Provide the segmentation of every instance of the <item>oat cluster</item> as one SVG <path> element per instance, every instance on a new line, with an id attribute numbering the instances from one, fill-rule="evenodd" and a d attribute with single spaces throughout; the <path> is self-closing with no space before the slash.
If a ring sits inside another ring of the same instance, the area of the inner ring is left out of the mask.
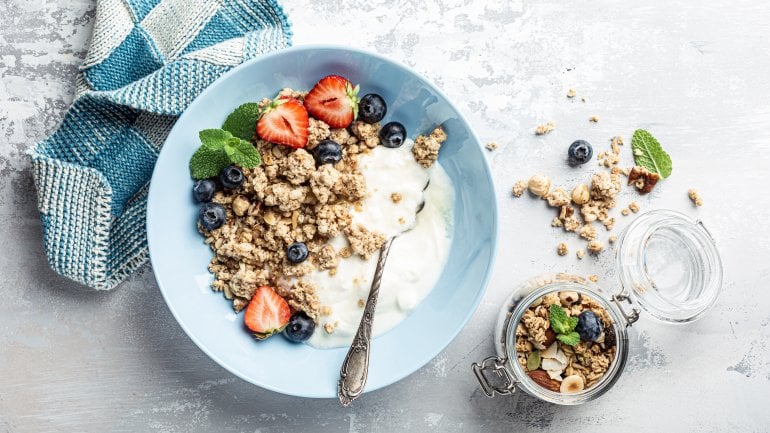
<path id="1" fill-rule="evenodd" d="M 447 138 L 447 135 L 443 129 L 439 126 L 432 131 L 428 136 L 421 135 L 414 139 L 414 146 L 412 150 L 415 159 L 419 164 L 425 168 L 432 166 L 438 158 L 440 148 Z"/>

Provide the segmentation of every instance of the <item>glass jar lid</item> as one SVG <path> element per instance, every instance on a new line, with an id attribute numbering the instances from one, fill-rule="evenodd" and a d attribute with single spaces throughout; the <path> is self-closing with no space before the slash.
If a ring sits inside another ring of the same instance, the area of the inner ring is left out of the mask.
<path id="1" fill-rule="evenodd" d="M 641 215 L 628 226 L 620 238 L 616 254 L 616 262 L 623 291 L 631 295 L 643 309 L 659 320 L 676 323 L 684 323 L 699 319 L 715 302 L 722 286 L 723 271 L 720 257 L 713 239 L 702 223 L 681 213 L 668 210 L 654 210 Z"/>

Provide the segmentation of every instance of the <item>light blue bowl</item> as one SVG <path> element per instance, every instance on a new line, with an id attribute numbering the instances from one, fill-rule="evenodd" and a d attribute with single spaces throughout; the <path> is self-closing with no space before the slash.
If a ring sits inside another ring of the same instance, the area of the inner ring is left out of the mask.
<path id="1" fill-rule="evenodd" d="M 151 261 L 159 287 L 172 313 L 189 337 L 210 357 L 232 373 L 263 388 L 290 395 L 320 398 L 335 398 L 340 366 L 347 348 L 319 350 L 303 344 L 291 344 L 279 335 L 259 343 L 242 326 L 242 314 L 236 316 L 222 295 L 207 288 L 211 278 L 206 268 L 213 254 L 196 231 L 197 208 L 191 197 L 192 182 L 188 170 L 188 160 L 199 145 L 198 131 L 205 128 L 219 128 L 230 112 L 241 103 L 260 100 L 275 94 L 281 88 L 310 89 L 318 79 L 329 74 L 340 74 L 361 85 L 361 93 L 379 93 L 389 105 L 386 120 L 404 123 L 411 138 L 442 123 L 449 137 L 441 150 L 440 161 L 453 181 L 456 191 L 454 239 L 448 262 L 436 286 L 421 304 L 398 326 L 373 341 L 367 390 L 371 391 L 394 383 L 425 365 L 450 343 L 473 314 L 485 290 L 495 254 L 497 227 L 497 213 L 493 183 L 479 140 L 466 120 L 439 89 L 406 67 L 376 54 L 349 48 L 328 46 L 298 46 L 249 61 L 227 73 L 203 92 L 181 116 L 169 135 L 157 161 L 149 191 L 147 223 Z"/>

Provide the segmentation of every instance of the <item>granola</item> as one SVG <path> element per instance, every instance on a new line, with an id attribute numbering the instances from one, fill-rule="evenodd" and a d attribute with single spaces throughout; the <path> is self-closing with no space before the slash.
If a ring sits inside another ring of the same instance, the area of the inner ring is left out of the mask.
<path id="1" fill-rule="evenodd" d="M 416 161 L 425 168 L 432 166 L 438 158 L 439 149 L 448 137 L 440 125 L 434 129 L 428 136 L 424 135 L 417 136 L 414 141 L 414 146 L 412 150 Z"/>
<path id="2" fill-rule="evenodd" d="M 608 312 L 595 300 L 584 293 L 563 291 L 550 293 L 533 302 L 523 314 L 515 330 L 515 350 L 517 362 L 534 382 L 553 391 L 565 393 L 579 392 L 597 384 L 610 368 L 616 356 L 616 337 L 614 323 Z M 577 331 L 580 337 L 579 341 L 572 341 L 573 345 L 568 344 L 557 338 L 553 328 L 551 314 L 552 305 L 569 317 L 578 317 Z"/>
<path id="3" fill-rule="evenodd" d="M 548 122 L 538 125 L 535 130 L 535 134 L 538 135 L 544 135 L 549 133 L 554 130 L 556 126 L 554 121 L 548 121 Z"/>

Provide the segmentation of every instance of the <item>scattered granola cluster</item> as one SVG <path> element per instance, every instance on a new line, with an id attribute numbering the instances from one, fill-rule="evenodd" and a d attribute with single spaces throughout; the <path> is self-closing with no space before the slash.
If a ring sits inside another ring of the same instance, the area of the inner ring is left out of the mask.
<path id="1" fill-rule="evenodd" d="M 547 176 L 540 174 L 533 175 L 528 181 L 518 180 L 512 187 L 512 196 L 519 197 L 527 190 L 534 196 L 544 199 L 549 206 L 555 208 L 558 212 L 551 222 L 551 226 L 561 228 L 565 231 L 575 233 L 587 242 L 585 250 L 581 249 L 576 251 L 576 258 L 582 259 L 586 251 L 595 255 L 600 254 L 606 246 L 599 240 L 599 228 L 603 227 L 607 231 L 613 230 L 617 218 L 610 216 L 611 210 L 616 207 L 618 195 L 622 187 L 622 176 L 629 176 L 629 184 L 640 184 L 639 177 L 631 182 L 631 173 L 642 173 L 647 170 L 639 166 L 624 170 L 619 167 L 621 156 L 620 146 L 624 144 L 621 136 L 611 138 L 610 149 L 599 153 L 597 157 L 600 166 L 609 169 L 609 171 L 600 171 L 592 175 L 590 185 L 579 184 L 570 191 L 560 187 L 552 188 L 551 181 Z M 623 216 L 640 211 L 638 203 L 632 202 L 620 211 Z M 562 256 L 567 255 L 567 245 L 561 242 L 557 248 L 557 253 Z"/>
<path id="2" fill-rule="evenodd" d="M 608 312 L 590 296 L 573 291 L 551 292 L 532 303 L 525 312 L 516 328 L 516 356 L 518 362 L 530 378 L 538 384 L 554 392 L 569 393 L 579 392 L 594 385 L 603 377 L 610 367 L 616 355 L 616 338 L 613 321 Z"/>

